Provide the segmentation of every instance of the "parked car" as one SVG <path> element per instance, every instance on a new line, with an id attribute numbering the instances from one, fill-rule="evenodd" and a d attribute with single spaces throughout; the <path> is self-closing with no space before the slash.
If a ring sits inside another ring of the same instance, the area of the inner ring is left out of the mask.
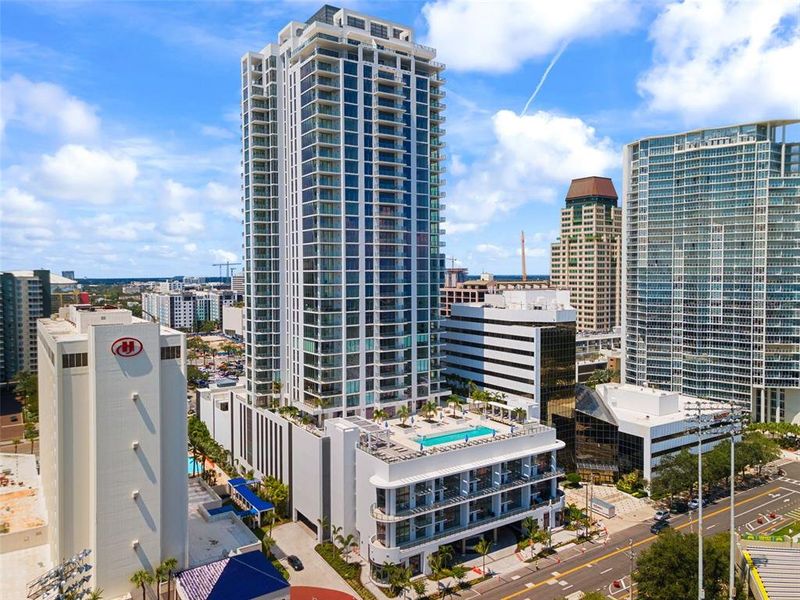
<path id="1" fill-rule="evenodd" d="M 681 514 L 687 512 L 689 509 L 687 502 L 681 500 L 673 501 L 670 509 L 672 513 Z"/>
<path id="2" fill-rule="evenodd" d="M 669 510 L 657 510 L 653 518 L 657 521 L 663 521 L 669 519 L 670 515 L 670 514 Z"/>
<path id="3" fill-rule="evenodd" d="M 292 568 L 296 571 L 300 571 L 304 569 L 303 563 L 296 555 L 290 555 L 287 557 L 287 561 Z"/>
<path id="4" fill-rule="evenodd" d="M 699 507 L 699 502 L 697 498 L 692 498 L 687 504 L 688 508 L 691 510 L 697 510 Z"/>
<path id="5" fill-rule="evenodd" d="M 650 532 L 657 535 L 658 534 L 665 529 L 670 527 L 670 524 L 665 520 L 661 520 L 654 523 L 650 528 Z"/>

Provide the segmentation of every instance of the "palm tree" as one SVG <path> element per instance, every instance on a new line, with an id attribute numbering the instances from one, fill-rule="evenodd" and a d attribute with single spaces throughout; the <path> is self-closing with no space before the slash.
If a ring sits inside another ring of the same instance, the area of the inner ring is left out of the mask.
<path id="1" fill-rule="evenodd" d="M 405 593 L 411 586 L 411 581 L 412 572 L 410 567 L 395 566 L 392 570 L 389 577 L 389 582 L 393 591 L 401 593 L 403 597 L 405 597 Z"/>
<path id="2" fill-rule="evenodd" d="M 97 588 L 92 591 L 89 594 L 86 598 L 88 600 L 102 600 L 103 596 L 103 589 L 101 588 Z"/>
<path id="3" fill-rule="evenodd" d="M 450 395 L 448 399 L 448 404 L 452 409 L 452 416 L 455 417 L 456 415 L 456 411 L 461 405 L 461 401 L 459 397 L 455 395 Z"/>
<path id="4" fill-rule="evenodd" d="M 429 554 L 427 561 L 430 569 L 432 573 L 434 579 L 438 579 L 439 575 L 444 567 L 442 558 L 437 551 L 436 553 Z"/>
<path id="5" fill-rule="evenodd" d="M 21 442 L 22 441 L 18 438 L 14 438 L 12 441 L 14 448 L 14 452 L 16 455 L 18 447 Z"/>
<path id="6" fill-rule="evenodd" d="M 319 534 L 320 532 L 320 537 L 321 541 L 325 542 L 327 532 L 330 528 L 330 521 L 328 517 L 324 516 L 317 519 L 318 529 Z"/>
<path id="7" fill-rule="evenodd" d="M 340 554 L 347 563 L 350 554 L 355 543 L 355 536 L 352 534 L 348 534 L 346 537 L 341 534 L 336 535 L 336 540 L 339 544 Z"/>
<path id="8" fill-rule="evenodd" d="M 527 534 L 527 538 L 530 544 L 531 552 L 531 558 L 533 558 L 534 552 L 534 535 L 538 528 L 538 521 L 531 516 L 529 516 L 522 521 L 522 526 Z"/>
<path id="9" fill-rule="evenodd" d="M 406 421 L 410 416 L 410 411 L 408 405 L 403 405 L 398 408 L 397 412 L 397 416 L 401 419 L 401 425 L 405 426 Z"/>
<path id="10" fill-rule="evenodd" d="M 485 576 L 486 571 L 485 564 L 486 556 L 490 553 L 493 545 L 492 541 L 481 538 L 479 542 L 475 546 L 475 550 L 478 554 L 482 556 L 482 571 Z"/>
<path id="11" fill-rule="evenodd" d="M 516 407 L 512 412 L 512 415 L 515 420 L 522 422 L 526 415 L 526 410 L 520 407 Z"/>
<path id="12" fill-rule="evenodd" d="M 388 418 L 388 413 L 386 410 L 382 409 L 378 409 L 373 412 L 373 420 L 377 422 L 378 421 L 382 421 Z"/>
<path id="13" fill-rule="evenodd" d="M 467 569 L 462 565 L 454 565 L 450 570 L 452 577 L 456 580 L 458 589 L 463 587 L 463 581 L 467 573 Z"/>
<path id="14" fill-rule="evenodd" d="M 454 551 L 452 546 L 448 544 L 440 546 L 437 552 L 442 560 L 443 566 L 448 566 L 453 559 L 454 555 Z"/>
<path id="15" fill-rule="evenodd" d="M 169 580 L 169 574 L 163 563 L 156 567 L 155 572 L 155 580 L 157 588 L 157 596 L 160 600 L 161 594 L 162 583 Z"/>
<path id="16" fill-rule="evenodd" d="M 434 400 L 429 400 L 422 405 L 422 410 L 428 420 L 432 420 L 439 408 L 439 406 Z"/>
<path id="17" fill-rule="evenodd" d="M 129 581 L 137 587 L 141 587 L 142 591 L 142 600 L 145 600 L 146 596 L 146 586 L 151 585 L 154 581 L 154 577 L 149 571 L 145 570 L 136 571 L 131 577 Z"/>
<path id="18" fill-rule="evenodd" d="M 167 592 L 167 597 L 170 598 L 171 588 L 171 583 L 174 571 L 178 568 L 178 560 L 174 557 L 169 557 L 162 561 L 161 566 L 166 570 L 167 574 L 167 581 L 168 585 Z"/>
<path id="19" fill-rule="evenodd" d="M 426 590 L 425 580 L 423 577 L 422 579 L 418 579 L 410 583 L 418 599 L 424 597 Z"/>
<path id="20" fill-rule="evenodd" d="M 263 548 L 267 554 L 267 555 L 271 556 L 272 554 L 271 547 L 275 545 L 275 541 L 272 537 L 267 534 L 265 534 L 261 540 Z"/>

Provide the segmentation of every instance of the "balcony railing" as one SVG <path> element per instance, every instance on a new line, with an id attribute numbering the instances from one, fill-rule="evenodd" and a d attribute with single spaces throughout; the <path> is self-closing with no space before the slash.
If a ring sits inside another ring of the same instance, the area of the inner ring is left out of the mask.
<path id="1" fill-rule="evenodd" d="M 412 548 L 429 544 L 432 542 L 474 529 L 490 523 L 505 520 L 509 518 L 528 513 L 537 509 L 547 506 L 550 500 L 546 500 L 505 512 L 486 519 L 477 520 L 464 525 L 440 532 L 432 536 L 408 541 L 397 545 L 400 550 L 407 550 Z M 386 548 L 382 543 L 377 541 L 377 536 L 370 536 L 370 543 Z M 563 497 L 560 491 L 556 498 L 551 499 L 554 505 L 559 504 Z"/>
<path id="2" fill-rule="evenodd" d="M 453 505 L 475 500 L 513 489 L 519 488 L 529 484 L 564 475 L 564 470 L 557 468 L 538 473 L 532 477 L 520 477 L 506 483 L 486 488 L 470 494 L 462 494 L 445 499 L 441 501 L 401 511 L 394 514 L 388 514 L 373 504 L 371 508 L 371 514 L 376 520 L 384 522 L 396 522 L 411 517 L 442 509 Z"/>

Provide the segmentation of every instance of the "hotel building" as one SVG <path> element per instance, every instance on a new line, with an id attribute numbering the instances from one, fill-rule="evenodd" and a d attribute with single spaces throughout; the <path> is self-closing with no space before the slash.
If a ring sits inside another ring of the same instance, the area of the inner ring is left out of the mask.
<path id="1" fill-rule="evenodd" d="M 322 420 L 323 416 L 370 415 L 375 407 L 417 406 L 448 393 L 442 386 L 438 297 L 444 270 L 441 238 L 443 183 L 443 65 L 435 61 L 435 50 L 414 42 L 413 31 L 408 26 L 326 5 L 304 22 L 290 22 L 279 34 L 276 42 L 242 57 L 242 128 L 245 271 L 245 332 L 247 385 L 253 404 L 261 407 L 281 399 Z"/>
<path id="2" fill-rule="evenodd" d="M 57 318 L 40 319 L 38 329 L 41 476 L 48 516 L 52 559 L 55 564 L 85 549 L 92 550 L 91 588 L 102 588 L 108 597 L 123 596 L 131 590 L 130 576 L 139 569 L 153 570 L 164 558 L 175 557 L 181 569 L 187 563 L 187 449 L 185 339 L 182 333 L 132 317 L 130 311 L 74 305 L 61 309 Z"/>
<path id="3" fill-rule="evenodd" d="M 625 382 L 671 390 L 686 395 L 727 402 L 733 400 L 750 411 L 754 421 L 800 421 L 800 300 L 797 283 L 800 276 L 800 144 L 785 137 L 799 121 L 767 121 L 646 138 L 626 145 L 624 163 L 624 327 L 623 378 Z"/>
<path id="4" fill-rule="evenodd" d="M 578 331 L 609 331 L 620 324 L 621 247 L 622 239 L 622 209 L 617 206 L 618 197 L 611 179 L 602 177 L 588 177 L 572 180 L 566 199 L 566 207 L 561 210 L 561 225 L 560 236 L 551 249 L 551 286 L 569 290 L 572 304 L 577 310 L 576 324 Z"/>

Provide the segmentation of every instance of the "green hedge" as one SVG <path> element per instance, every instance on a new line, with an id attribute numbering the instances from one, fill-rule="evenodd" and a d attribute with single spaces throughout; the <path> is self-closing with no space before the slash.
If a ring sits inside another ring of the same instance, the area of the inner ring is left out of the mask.
<path id="1" fill-rule="evenodd" d="M 357 593 L 365 600 L 377 600 L 376 596 L 362 584 L 360 575 L 361 573 L 361 565 L 347 562 L 340 556 L 338 551 L 332 543 L 328 542 L 324 542 L 315 546 L 315 550 Z"/>

